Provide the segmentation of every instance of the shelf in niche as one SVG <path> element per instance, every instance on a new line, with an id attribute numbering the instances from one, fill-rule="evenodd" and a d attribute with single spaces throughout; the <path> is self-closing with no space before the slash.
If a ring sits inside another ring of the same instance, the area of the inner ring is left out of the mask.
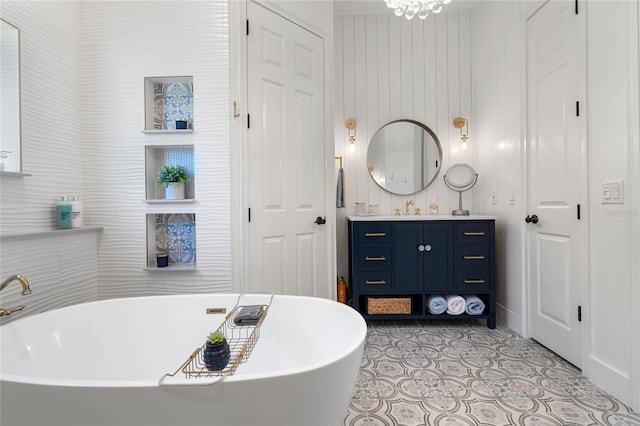
<path id="1" fill-rule="evenodd" d="M 194 160 L 194 145 L 146 145 L 145 150 L 145 201 L 150 204 L 157 203 L 191 203 L 195 202 L 195 183 Z M 157 180 L 161 167 L 166 164 L 169 165 L 180 165 L 187 169 L 189 176 L 185 185 L 185 199 L 175 200 L 166 200 L 164 194 L 165 190 L 163 186 L 158 184 Z"/>
<path id="2" fill-rule="evenodd" d="M 197 201 L 194 199 L 176 199 L 178 200 L 172 199 L 147 199 L 143 201 L 148 204 L 185 204 L 194 203 Z"/>
<path id="3" fill-rule="evenodd" d="M 196 265 L 172 265 L 174 266 L 161 267 L 153 266 L 149 266 L 143 269 L 144 271 L 153 272 L 171 273 L 176 272 L 187 272 L 196 270 Z"/>
<path id="4" fill-rule="evenodd" d="M 196 266 L 196 213 L 180 212 L 182 213 L 167 213 L 147 214 L 147 264 L 145 270 L 152 271 L 180 271 L 195 270 Z M 167 254 L 169 258 L 169 266 L 157 268 L 157 254 Z"/>
<path id="5" fill-rule="evenodd" d="M 195 132 L 191 129 L 159 129 L 155 130 L 142 130 L 142 133 L 149 134 L 175 134 L 179 133 L 186 134 L 192 134 Z"/>
<path id="6" fill-rule="evenodd" d="M 194 126 L 193 101 L 193 76 L 163 76 L 161 77 L 145 77 L 145 121 L 144 132 L 150 132 L 167 133 L 171 131 L 176 132 L 185 132 L 185 130 L 176 130 L 175 120 L 179 119 L 183 119 L 187 121 L 187 127 L 186 131 L 193 131 Z"/>

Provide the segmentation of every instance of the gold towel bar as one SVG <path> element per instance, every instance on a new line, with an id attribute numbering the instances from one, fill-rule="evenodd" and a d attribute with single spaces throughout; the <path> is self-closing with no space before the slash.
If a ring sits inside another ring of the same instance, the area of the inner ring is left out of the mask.
<path id="1" fill-rule="evenodd" d="M 339 168 L 342 169 L 343 167 L 343 157 L 341 156 L 335 156 L 335 159 L 338 160 L 339 160 Z"/>

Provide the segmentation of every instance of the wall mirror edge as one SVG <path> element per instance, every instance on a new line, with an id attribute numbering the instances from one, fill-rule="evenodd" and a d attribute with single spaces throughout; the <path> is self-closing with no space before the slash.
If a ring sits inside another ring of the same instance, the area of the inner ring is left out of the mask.
<path id="1" fill-rule="evenodd" d="M 0 43 L 1 67 L 0 71 L 2 83 L 0 104 L 2 109 L 1 113 L 3 118 L 0 130 L 0 171 L 15 174 L 22 174 L 22 153 L 21 110 L 21 39 L 20 28 L 0 16 L 0 26 L 1 30 Z"/>

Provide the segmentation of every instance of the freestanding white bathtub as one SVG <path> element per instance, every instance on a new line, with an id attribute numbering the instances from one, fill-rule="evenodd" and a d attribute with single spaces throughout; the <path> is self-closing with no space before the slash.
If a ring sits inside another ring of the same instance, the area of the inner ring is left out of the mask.
<path id="1" fill-rule="evenodd" d="M 210 385 L 159 386 L 159 381 L 164 374 L 174 372 L 224 320 L 225 314 L 205 314 L 207 308 L 226 307 L 229 312 L 236 303 L 238 295 L 186 295 L 115 299 L 72 306 L 13 321 L 0 327 L 1 367 L 1 401 L 0 422 L 3 426 L 26 425 L 83 425 L 155 425 L 185 426 L 190 425 L 293 425 L 339 425 L 344 421 L 359 369 L 366 335 L 366 323 L 356 311 L 339 303 L 323 299 L 293 296 L 275 296 L 260 330 L 260 337 L 248 361 L 240 366 L 234 375 Z M 268 295 L 244 295 L 241 304 L 268 304 Z"/>

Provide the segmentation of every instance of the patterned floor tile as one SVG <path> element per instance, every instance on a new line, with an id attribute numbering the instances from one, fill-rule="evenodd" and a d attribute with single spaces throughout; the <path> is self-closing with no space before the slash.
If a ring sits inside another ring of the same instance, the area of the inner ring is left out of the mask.
<path id="1" fill-rule="evenodd" d="M 370 323 L 358 380 L 344 424 L 350 426 L 441 425 L 451 426 L 462 425 L 485 426 L 511 425 L 530 426 L 612 425 L 619 426 L 640 426 L 640 415 L 595 386 L 574 366 L 531 339 L 524 339 L 511 330 L 503 328 L 488 329 L 483 321 L 457 322 L 436 321 L 428 322 L 404 322 L 385 321 Z"/>

